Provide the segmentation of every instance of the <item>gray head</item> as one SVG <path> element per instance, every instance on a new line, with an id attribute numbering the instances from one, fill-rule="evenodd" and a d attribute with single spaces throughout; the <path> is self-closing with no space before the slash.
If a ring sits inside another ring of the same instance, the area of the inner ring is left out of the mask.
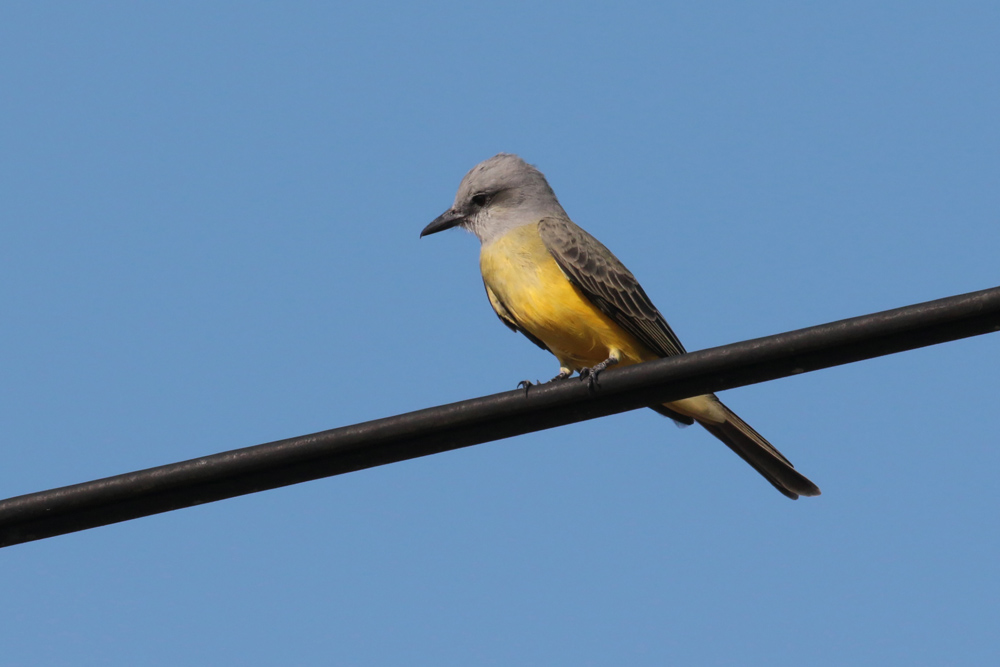
<path id="1" fill-rule="evenodd" d="M 474 233 L 482 243 L 486 243 L 519 226 L 534 223 L 545 217 L 567 217 L 542 173 L 516 155 L 501 153 L 480 163 L 470 170 L 461 181 L 454 204 L 451 208 L 428 225 L 421 233 L 421 237 L 457 226 L 465 228 Z"/>

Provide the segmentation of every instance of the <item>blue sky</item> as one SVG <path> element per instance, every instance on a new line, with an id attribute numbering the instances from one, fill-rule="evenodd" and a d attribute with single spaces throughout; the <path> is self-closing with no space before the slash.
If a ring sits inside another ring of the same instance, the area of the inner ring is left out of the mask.
<path id="1" fill-rule="evenodd" d="M 459 179 L 473 164 L 500 151 L 517 152 L 544 171 L 570 215 L 625 260 L 690 350 L 703 348 L 998 285 L 1000 237 L 1000 7 L 994 3 L 517 3 L 483 6 L 467 3 L 63 3 L 5 3 L 0 9 L 0 423 L 3 433 L 0 497 L 13 496 L 514 388 L 521 378 L 551 378 L 556 361 L 498 323 L 482 292 L 475 239 L 458 231 L 418 240 L 422 227 L 451 204 Z M 351 665 L 986 664 L 1000 659 L 998 340 L 995 334 L 727 392 L 724 398 L 825 491 L 822 497 L 789 502 L 710 436 L 643 411 L 0 550 L 0 641 L 6 661 L 16 665 L 337 664 Z"/>

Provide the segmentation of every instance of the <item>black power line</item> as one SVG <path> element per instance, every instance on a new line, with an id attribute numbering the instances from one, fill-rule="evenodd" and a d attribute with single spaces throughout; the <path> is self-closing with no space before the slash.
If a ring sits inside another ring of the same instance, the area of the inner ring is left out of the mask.
<path id="1" fill-rule="evenodd" d="M 478 444 L 705 393 L 727 389 L 1000 330 L 1000 291 L 999 287 L 612 370 L 602 373 L 597 390 L 592 392 L 585 381 L 569 380 L 465 401 L 111 477 L 11 498 L 0 502 L 0 546 L 8 546 L 200 504 Z"/>

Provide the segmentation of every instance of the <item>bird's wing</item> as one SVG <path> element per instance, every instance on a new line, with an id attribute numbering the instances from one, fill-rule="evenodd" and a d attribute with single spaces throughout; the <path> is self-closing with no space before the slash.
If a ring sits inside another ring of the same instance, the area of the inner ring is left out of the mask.
<path id="1" fill-rule="evenodd" d="M 685 353 L 685 349 L 666 321 L 650 300 L 631 272 L 599 241 L 569 220 L 560 218 L 545 218 L 539 224 L 539 232 L 544 244 L 568 278 L 596 306 L 606 315 L 651 350 L 664 357 Z"/>
<path id="2" fill-rule="evenodd" d="M 484 283 L 488 298 L 491 305 L 501 321 L 512 330 L 524 334 L 528 339 L 541 348 L 546 351 L 550 351 L 544 343 L 521 326 L 505 306 L 485 282 Z"/>

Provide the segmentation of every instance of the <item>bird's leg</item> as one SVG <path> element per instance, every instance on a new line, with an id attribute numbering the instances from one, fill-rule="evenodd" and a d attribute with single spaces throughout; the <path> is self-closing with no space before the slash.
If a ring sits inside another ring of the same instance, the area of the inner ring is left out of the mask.
<path id="1" fill-rule="evenodd" d="M 612 356 L 589 368 L 584 368 L 580 370 L 580 379 L 587 378 L 591 390 L 595 389 L 597 384 L 597 375 L 609 367 L 619 363 L 619 358 L 616 356 Z"/>
<path id="2" fill-rule="evenodd" d="M 558 375 L 551 379 L 550 382 L 560 381 L 568 378 L 571 376 L 573 371 L 566 367 L 560 367 L 560 371 Z"/>

